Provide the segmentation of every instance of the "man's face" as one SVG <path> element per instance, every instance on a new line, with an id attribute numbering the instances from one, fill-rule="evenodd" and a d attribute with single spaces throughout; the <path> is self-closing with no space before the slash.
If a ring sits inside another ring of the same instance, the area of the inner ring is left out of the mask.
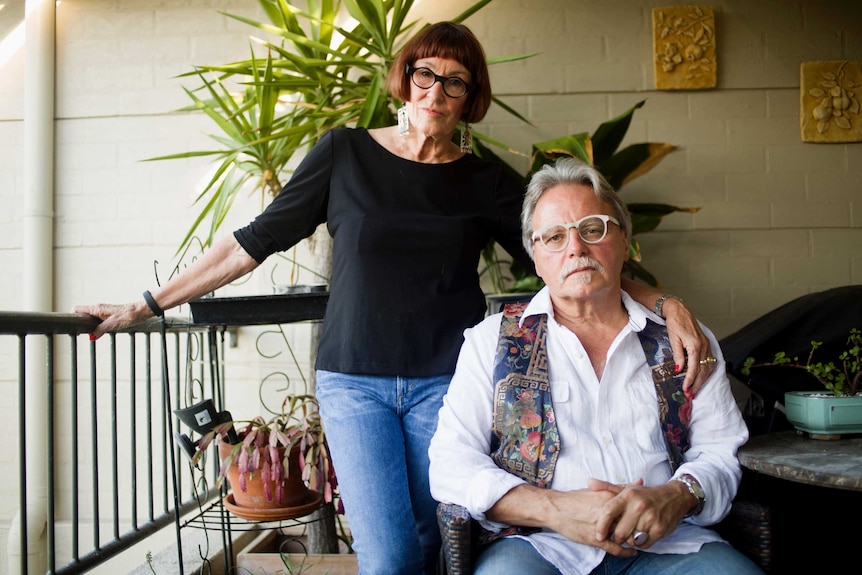
<path id="1" fill-rule="evenodd" d="M 561 230 L 567 237 L 547 237 L 549 245 L 567 243 L 560 251 L 550 251 L 539 238 L 533 244 L 533 253 L 538 275 L 545 281 L 553 295 L 564 298 L 576 298 L 585 297 L 612 288 L 619 288 L 621 268 L 628 257 L 628 239 L 617 224 L 608 221 L 606 235 L 597 243 L 589 243 L 582 238 L 577 227 Z M 568 224 L 592 215 L 614 216 L 610 204 L 601 202 L 589 186 L 580 184 L 568 184 L 553 187 L 547 190 L 538 201 L 533 220 L 534 232 L 542 232 L 556 225 Z M 597 239 L 602 234 L 602 222 L 589 218 L 586 222 L 598 223 L 598 227 L 581 224 L 581 230 L 588 239 Z"/>

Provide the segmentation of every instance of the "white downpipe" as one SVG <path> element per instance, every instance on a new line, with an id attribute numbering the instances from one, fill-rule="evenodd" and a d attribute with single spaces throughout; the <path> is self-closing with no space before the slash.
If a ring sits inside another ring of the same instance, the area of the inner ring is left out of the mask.
<path id="1" fill-rule="evenodd" d="M 54 138 L 55 43 L 56 6 L 53 0 L 25 0 L 25 58 L 24 149 L 23 278 L 23 310 L 28 311 L 53 312 Z M 45 342 L 37 337 L 27 341 L 26 385 L 27 485 L 27 510 L 19 510 L 10 528 L 7 552 L 10 574 L 21 574 L 21 543 L 20 514 L 27 513 L 27 540 L 28 574 L 46 573 L 45 530 L 47 518 L 47 437 L 45 410 L 47 404 Z"/>

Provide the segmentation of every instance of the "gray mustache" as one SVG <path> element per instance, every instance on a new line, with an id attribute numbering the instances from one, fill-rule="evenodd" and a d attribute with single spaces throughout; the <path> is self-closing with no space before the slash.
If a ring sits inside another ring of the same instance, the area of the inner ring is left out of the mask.
<path id="1" fill-rule="evenodd" d="M 563 283 L 569 275 L 578 269 L 588 267 L 592 268 L 599 273 L 604 273 L 604 268 L 602 264 L 596 260 L 588 257 L 578 257 L 567 264 L 560 272 L 558 278 L 560 283 Z M 583 283 L 590 283 L 592 274 L 586 274 L 582 276 L 581 275 Z"/>

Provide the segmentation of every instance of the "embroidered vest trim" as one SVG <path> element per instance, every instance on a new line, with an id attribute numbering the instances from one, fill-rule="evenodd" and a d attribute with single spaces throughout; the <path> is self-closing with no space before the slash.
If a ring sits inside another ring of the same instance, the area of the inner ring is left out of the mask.
<path id="1" fill-rule="evenodd" d="M 526 304 L 507 304 L 504 308 L 494 367 L 494 394 L 493 433 L 491 439 L 491 457 L 499 467 L 538 487 L 548 487 L 552 478 L 560 447 L 551 394 L 546 347 L 547 327 L 547 315 L 526 317 L 522 327 L 518 324 Z"/>
<path id="2" fill-rule="evenodd" d="M 692 402 L 683 394 L 683 384 L 686 372 L 674 374 L 675 363 L 666 327 L 647 318 L 646 325 L 638 334 L 645 355 L 649 364 L 655 387 L 658 404 L 658 414 L 664 434 L 668 452 L 668 460 L 672 474 L 683 463 L 685 452 L 690 448 L 689 426 L 691 418 Z"/>

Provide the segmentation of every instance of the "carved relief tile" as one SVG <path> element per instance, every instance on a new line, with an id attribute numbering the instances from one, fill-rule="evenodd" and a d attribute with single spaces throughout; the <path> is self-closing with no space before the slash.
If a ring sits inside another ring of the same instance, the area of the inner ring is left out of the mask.
<path id="1" fill-rule="evenodd" d="M 806 142 L 855 142 L 862 141 L 862 116 L 860 112 L 859 89 L 862 84 L 862 61 L 815 61 L 802 63 L 800 69 L 800 117 L 801 139 Z"/>
<path id="2" fill-rule="evenodd" d="M 716 84 L 717 70 L 715 38 L 715 22 L 713 9 L 708 6 L 674 6 L 672 7 L 654 8 L 652 12 L 655 80 L 656 88 L 665 90 L 714 88 Z"/>

